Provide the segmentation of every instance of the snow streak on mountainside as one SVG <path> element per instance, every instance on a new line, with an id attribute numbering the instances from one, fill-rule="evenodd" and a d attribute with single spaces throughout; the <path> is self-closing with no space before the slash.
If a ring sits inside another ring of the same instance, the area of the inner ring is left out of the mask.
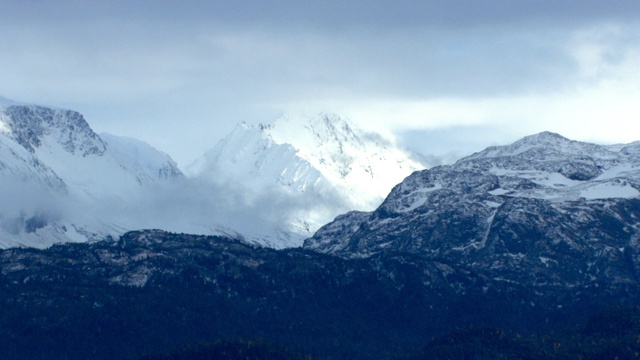
<path id="1" fill-rule="evenodd" d="M 268 193 L 278 193 L 280 199 L 286 199 L 287 209 L 273 208 L 272 211 L 285 211 L 290 214 L 285 220 L 284 231 L 297 233 L 301 237 L 307 237 L 321 225 L 333 219 L 336 215 L 352 209 L 370 210 L 376 207 L 393 186 L 414 171 L 426 168 L 423 164 L 404 151 L 377 135 L 365 132 L 346 119 L 332 114 L 319 114 L 314 116 L 282 117 L 272 124 L 254 126 L 243 123 L 202 157 L 188 167 L 187 174 L 191 177 L 219 184 L 241 184 L 251 196 L 264 196 Z"/>
<path id="2" fill-rule="evenodd" d="M 44 247 L 56 242 L 95 240 L 118 235 L 136 223 L 125 213 L 130 201 L 135 200 L 143 186 L 147 187 L 165 182 L 178 181 L 183 178 L 175 163 L 166 155 L 141 142 L 107 135 L 102 138 L 93 132 L 82 116 L 77 112 L 30 105 L 22 105 L 3 99 L 0 105 L 0 177 L 2 181 L 0 212 L 0 247 L 20 245 Z M 107 208 L 113 211 L 113 215 L 108 214 Z"/>

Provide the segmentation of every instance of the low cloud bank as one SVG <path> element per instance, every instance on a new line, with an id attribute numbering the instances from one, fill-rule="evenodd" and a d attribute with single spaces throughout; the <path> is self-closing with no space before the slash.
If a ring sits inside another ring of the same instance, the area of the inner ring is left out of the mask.
<path id="1" fill-rule="evenodd" d="M 238 183 L 219 183 L 193 179 L 183 179 L 178 181 L 141 187 L 128 195 L 113 196 L 102 198 L 56 193 L 36 183 L 4 177 L 0 191 L 0 231 L 4 240 L 2 245 L 11 246 L 11 239 L 22 239 L 26 236 L 35 236 L 40 228 L 56 225 L 65 231 L 72 227 L 83 234 L 107 234 L 114 235 L 118 232 L 143 229 L 160 229 L 173 232 L 200 234 L 227 234 L 244 238 L 248 241 L 265 244 L 276 238 L 280 239 L 280 246 L 300 246 L 302 240 L 337 215 L 350 210 L 337 193 L 330 191 L 321 194 L 310 192 L 297 192 L 275 185 L 256 190 L 252 190 Z"/>

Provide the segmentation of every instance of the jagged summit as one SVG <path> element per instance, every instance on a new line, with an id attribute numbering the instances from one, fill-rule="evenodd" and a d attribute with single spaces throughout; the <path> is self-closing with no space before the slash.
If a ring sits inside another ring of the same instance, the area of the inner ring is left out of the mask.
<path id="1" fill-rule="evenodd" d="M 603 174 L 604 169 L 616 163 L 622 155 L 619 148 L 610 147 L 572 140 L 551 132 L 544 132 L 539 134 L 528 136 L 506 146 L 494 146 L 456 161 L 456 167 L 480 171 L 493 171 L 528 170 L 550 172 L 557 172 L 571 180 L 583 181 L 594 179 Z"/>
<path id="2" fill-rule="evenodd" d="M 297 155 L 298 151 L 290 144 L 277 144 L 268 133 L 267 128 L 263 125 L 254 126 L 244 122 L 236 125 L 232 132 L 220 141 L 200 158 L 188 166 L 186 171 L 189 176 L 205 179 L 221 184 L 240 180 L 246 186 L 256 191 L 275 185 L 289 186 L 293 190 L 303 192 L 308 188 L 319 184 L 321 175 L 306 161 Z"/>
<path id="3" fill-rule="evenodd" d="M 549 131 L 544 131 L 539 133 L 530 135 L 524 137 L 517 142 L 540 144 L 545 143 L 568 142 L 573 141 L 557 133 Z"/>
<path id="4" fill-rule="evenodd" d="M 359 159 L 358 155 L 367 150 L 367 146 L 378 146 L 382 145 L 379 137 L 366 133 L 355 126 L 351 121 L 336 114 L 321 113 L 306 117 L 301 116 L 295 117 L 289 115 L 281 117 L 270 127 L 266 129 L 276 142 L 291 144 L 299 150 L 299 155 L 321 171 L 324 175 L 332 180 L 345 182 L 352 181 L 359 177 L 374 178 L 380 174 L 375 174 L 374 169 L 368 159 Z"/>
<path id="5" fill-rule="evenodd" d="M 513 157 L 522 158 L 535 158 L 539 160 L 552 161 L 562 158 L 579 158 L 590 157 L 594 159 L 609 159 L 617 156 L 604 146 L 572 140 L 555 133 L 547 131 L 525 137 L 508 146 L 493 146 L 472 155 L 459 160 L 459 162 L 463 162 L 483 158 Z"/>
<path id="6" fill-rule="evenodd" d="M 45 136 L 51 137 L 67 151 L 72 154 L 91 155 L 102 155 L 106 149 L 104 142 L 93 131 L 80 113 L 73 111 L 55 109 L 32 105 L 11 105 L 4 109 L 3 121 L 8 127 L 8 135 L 29 151 L 34 152 L 36 148 L 41 147 Z"/>

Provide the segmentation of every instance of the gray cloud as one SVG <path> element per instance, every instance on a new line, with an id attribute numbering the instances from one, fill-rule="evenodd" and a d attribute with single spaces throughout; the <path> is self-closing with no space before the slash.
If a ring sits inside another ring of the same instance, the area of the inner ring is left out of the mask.
<path id="1" fill-rule="evenodd" d="M 0 245 L 5 245 L 9 242 L 5 235 L 14 236 L 27 231 L 34 231 L 35 228 L 44 226 L 49 221 L 54 221 L 65 217 L 66 199 L 65 194 L 58 193 L 47 187 L 35 181 L 31 181 L 19 178 L 6 173 L 0 173 L 0 218 Z"/>
<path id="2" fill-rule="evenodd" d="M 437 161 L 441 164 L 450 164 L 463 157 L 482 150 L 489 146 L 503 145 L 509 143 L 518 139 L 521 135 L 500 127 L 491 125 L 471 125 L 469 126 L 455 126 L 423 130 L 415 130 L 400 132 L 399 135 L 406 145 L 422 153 L 428 154 L 432 154 L 432 161 Z"/>
<path id="3" fill-rule="evenodd" d="M 238 121 L 269 122 L 290 105 L 314 101 L 330 106 L 338 100 L 343 103 L 384 100 L 421 101 L 448 98 L 476 99 L 570 92 L 587 82 L 597 82 L 611 75 L 605 71 L 586 74 L 573 49 L 577 41 L 607 43 L 600 60 L 613 67 L 628 60 L 630 52 L 640 48 L 638 23 L 640 4 L 636 1 L 552 1 L 548 0 L 412 1 L 248 1 L 193 1 L 186 4 L 173 1 L 64 1 L 2 2 L 0 77 L 0 94 L 18 100 L 72 108 L 81 111 L 96 130 L 138 137 L 173 155 L 182 166 L 209 148 Z M 610 25 L 619 29 L 604 35 L 597 34 Z"/>
<path id="4" fill-rule="evenodd" d="M 15 241 L 35 241 L 36 235 L 29 233 L 48 225 L 75 227 L 94 233 L 109 233 L 114 230 L 161 229 L 168 231 L 201 234 L 226 232 L 232 235 L 238 234 L 252 240 L 273 236 L 292 230 L 286 226 L 300 220 L 322 220 L 317 224 L 310 223 L 312 230 L 330 220 L 326 214 L 336 215 L 350 210 L 336 193 L 317 194 L 308 192 L 290 192 L 278 185 L 268 186 L 256 193 L 242 184 L 208 182 L 192 179 L 166 183 L 150 184 L 122 198 L 114 196 L 96 199 L 56 193 L 35 182 L 14 178 L 6 174 L 1 174 L 0 200 L 0 246 L 15 245 Z M 54 239 L 44 238 L 39 246 L 50 245 Z M 311 235 L 302 232 L 298 236 Z"/>
<path id="5" fill-rule="evenodd" d="M 334 0 L 318 2 L 314 1 L 303 2 L 292 0 L 259 1 L 241 0 L 231 2 L 220 0 L 191 0 L 188 5 L 170 0 L 138 1 L 134 2 L 120 1 L 107 2 L 96 0 L 68 0 L 61 2 L 32 1 L 25 3 L 3 3 L 4 10 L 11 15 L 6 21 L 23 23 L 25 18 L 42 22 L 63 20 L 78 23 L 93 22 L 97 19 L 118 19 L 117 25 L 130 21 L 158 23 L 164 27 L 176 29 L 203 23 L 241 28 L 260 26 L 283 28 L 299 27 L 304 29 L 317 28 L 342 32 L 346 29 L 366 26 L 383 29 L 431 25 L 435 27 L 462 27 L 491 26 L 535 21 L 564 22 L 580 22 L 607 19 L 632 19 L 638 15 L 640 5 L 634 0 L 613 0 L 605 3 L 598 0 L 572 0 L 564 1 L 542 0 L 523 0 L 515 2 L 508 0 L 434 0 L 426 1 L 362 0 L 342 1 Z"/>
<path id="6" fill-rule="evenodd" d="M 327 213 L 335 215 L 350 210 L 336 193 L 317 194 L 311 193 L 290 192 L 280 186 L 275 185 L 256 191 L 236 183 L 219 183 L 190 179 L 172 183 L 156 184 L 143 188 L 125 199 L 111 198 L 96 200 L 81 200 L 68 198 L 58 205 L 64 209 L 58 213 L 58 218 L 77 224 L 91 224 L 94 218 L 105 224 L 114 224 L 118 227 L 131 230 L 140 229 L 162 229 L 168 231 L 201 234 L 207 234 L 220 232 L 237 233 L 251 240 L 259 239 L 291 231 L 288 225 L 301 220 L 317 220 L 319 215 L 323 225 L 332 218 L 326 218 Z M 302 232 L 297 236 L 306 236 L 311 234 Z"/>

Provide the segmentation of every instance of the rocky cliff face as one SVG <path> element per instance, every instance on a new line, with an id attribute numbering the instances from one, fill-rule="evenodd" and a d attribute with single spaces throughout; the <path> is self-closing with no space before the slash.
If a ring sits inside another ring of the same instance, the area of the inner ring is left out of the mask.
<path id="1" fill-rule="evenodd" d="M 4 112 L 6 122 L 10 130 L 8 135 L 26 149 L 33 153 L 36 149 L 41 147 L 46 137 L 52 137 L 54 141 L 62 145 L 65 150 L 72 154 L 78 154 L 82 156 L 93 155 L 102 155 L 106 149 L 106 145 L 92 130 L 81 114 L 75 111 L 54 109 L 40 106 L 31 106 L 20 105 L 16 106 L 9 106 Z"/>

